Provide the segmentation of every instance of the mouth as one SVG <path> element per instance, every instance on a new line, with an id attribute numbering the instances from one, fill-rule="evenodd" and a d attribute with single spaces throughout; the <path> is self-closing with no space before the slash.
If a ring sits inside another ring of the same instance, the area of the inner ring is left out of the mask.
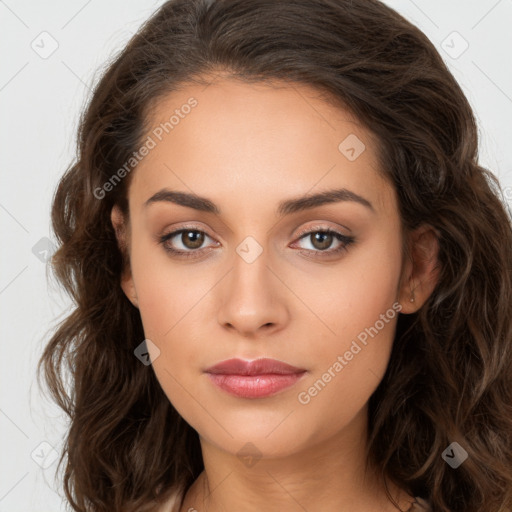
<path id="1" fill-rule="evenodd" d="M 205 372 L 213 383 L 222 390 L 232 395 L 243 398 L 262 398 L 273 395 L 292 386 L 305 375 L 307 371 L 274 359 L 263 358 L 250 361 L 246 361 L 239 359 L 230 359 L 217 364 L 205 370 Z"/>

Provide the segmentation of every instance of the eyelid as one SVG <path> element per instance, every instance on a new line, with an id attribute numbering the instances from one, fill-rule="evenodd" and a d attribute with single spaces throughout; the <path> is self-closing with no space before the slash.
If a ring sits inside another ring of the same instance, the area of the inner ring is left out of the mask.
<path id="1" fill-rule="evenodd" d="M 308 258 L 314 259 L 321 259 L 325 260 L 329 258 L 340 256 L 347 251 L 349 247 L 353 245 L 356 241 L 355 237 L 351 235 L 346 235 L 331 226 L 319 225 L 313 225 L 300 231 L 296 236 L 293 246 L 314 233 L 321 233 L 333 235 L 340 245 L 336 248 L 323 251 L 314 249 L 306 249 L 298 248 L 299 252 Z"/>
<path id="2" fill-rule="evenodd" d="M 303 235 L 318 231 L 329 231 L 336 232 L 344 236 L 350 237 L 350 235 L 343 235 L 343 233 L 339 232 L 339 229 L 329 226 L 324 223 L 319 222 L 318 224 L 314 224 L 309 226 L 298 232 L 295 236 L 299 238 Z M 341 226 L 351 233 L 352 232 L 347 226 Z"/>
<path id="3" fill-rule="evenodd" d="M 165 232 L 161 235 L 157 235 L 156 238 L 157 242 L 161 242 L 165 238 L 169 240 L 180 234 L 185 231 L 195 231 L 204 234 L 211 239 L 217 242 L 217 240 L 205 229 L 197 225 L 184 225 L 179 227 L 171 229 Z M 197 252 L 203 249 L 198 249 L 194 251 L 189 250 L 184 252 Z"/>

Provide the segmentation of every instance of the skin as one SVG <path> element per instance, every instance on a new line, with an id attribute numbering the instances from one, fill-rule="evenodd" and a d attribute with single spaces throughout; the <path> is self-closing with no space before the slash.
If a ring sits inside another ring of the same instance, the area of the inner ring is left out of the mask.
<path id="1" fill-rule="evenodd" d="M 364 450 L 366 445 L 368 401 L 386 371 L 399 314 L 389 321 L 307 405 L 299 402 L 298 393 L 311 387 L 346 352 L 357 335 L 374 324 L 395 303 L 401 304 L 401 315 L 415 312 L 427 299 L 435 286 L 438 243 L 433 229 L 423 225 L 408 237 L 411 259 L 402 257 L 401 221 L 394 187 L 379 174 L 373 137 L 350 113 L 327 104 L 315 89 L 303 85 L 247 83 L 221 77 L 208 85 L 187 85 L 160 101 L 153 113 L 152 126 L 158 126 L 193 95 L 199 103 L 138 165 L 129 188 L 129 220 L 114 206 L 111 217 L 121 245 L 127 246 L 131 263 L 120 281 L 125 294 L 140 311 L 145 334 L 161 352 L 150 349 L 154 371 L 165 393 L 182 417 L 199 433 L 205 469 L 187 493 L 179 510 L 216 511 L 396 511 L 386 496 L 384 484 L 371 467 L 365 473 Z M 203 369 L 234 356 L 248 360 L 264 357 L 275 358 L 308 371 L 300 382 L 271 397 L 250 400 L 232 396 L 212 384 Z M 281 217 L 276 214 L 278 202 L 343 186 L 372 203 L 374 210 L 354 201 L 339 201 Z M 143 207 L 148 198 L 163 188 L 206 196 L 222 210 L 219 216 L 163 201 Z M 166 242 L 176 249 L 200 252 L 198 258 L 180 259 L 169 255 L 157 240 L 161 235 L 190 226 L 206 233 L 202 245 L 184 244 L 181 234 Z M 311 234 L 299 237 L 300 229 L 317 232 L 329 228 L 356 239 L 339 254 L 325 255 L 343 244 L 334 237 L 322 244 Z M 352 162 L 337 147 L 351 133 L 364 142 L 366 149 Z M 235 250 L 250 235 L 264 251 L 250 264 Z M 236 454 L 250 441 L 261 458 L 251 466 Z M 408 509 L 413 498 L 389 482 L 388 487 L 403 511 Z"/>

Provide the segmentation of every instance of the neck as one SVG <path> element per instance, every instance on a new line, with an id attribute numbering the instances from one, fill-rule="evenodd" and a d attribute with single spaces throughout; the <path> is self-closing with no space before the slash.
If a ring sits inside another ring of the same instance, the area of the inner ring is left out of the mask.
<path id="1" fill-rule="evenodd" d="M 388 490 L 401 509 L 396 508 L 387 496 L 385 483 L 374 468 L 367 466 L 365 460 L 367 412 L 364 408 L 349 426 L 327 438 L 287 456 L 267 458 L 262 454 L 261 458 L 243 459 L 201 438 L 201 444 L 205 469 L 188 491 L 181 508 L 181 512 L 225 512 L 234 510 L 279 512 L 283 510 L 317 512 L 328 510 L 336 510 L 342 512 L 395 512 L 399 510 L 407 510 L 414 499 L 399 488 L 388 482 Z"/>

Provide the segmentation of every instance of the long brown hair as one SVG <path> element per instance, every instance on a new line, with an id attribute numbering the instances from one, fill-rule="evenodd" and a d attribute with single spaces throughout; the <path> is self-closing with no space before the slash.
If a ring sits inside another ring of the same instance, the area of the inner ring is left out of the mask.
<path id="1" fill-rule="evenodd" d="M 249 82 L 278 80 L 315 86 L 328 100 L 348 108 L 378 139 L 381 171 L 395 186 L 405 234 L 425 222 L 439 232 L 439 282 L 428 300 L 415 315 L 400 315 L 387 373 L 370 399 L 368 456 L 389 479 L 416 496 L 428 498 L 437 512 L 501 512 L 512 508 L 512 222 L 496 177 L 477 163 L 477 127 L 468 100 L 430 41 L 422 32 L 390 8 L 376 0 L 172 0 L 163 4 L 105 69 L 80 120 L 77 158 L 61 179 L 52 204 L 52 226 L 60 245 L 52 259 L 55 275 L 74 301 L 74 311 L 58 325 L 43 353 L 39 366 L 54 398 L 71 419 L 59 468 L 65 461 L 64 490 L 75 511 L 122 512 L 149 510 L 173 491 L 187 489 L 203 468 L 198 436 L 171 405 L 151 369 L 134 357 L 134 350 L 144 339 L 140 315 L 121 290 L 120 277 L 128 256 L 119 249 L 109 215 L 115 203 L 128 215 L 127 191 L 134 169 L 107 191 L 106 184 L 141 145 L 151 110 L 158 100 L 187 82 L 206 83 L 206 77 L 221 73 Z M 456 470 L 443 460 L 442 453 L 454 441 L 469 455 Z"/>

